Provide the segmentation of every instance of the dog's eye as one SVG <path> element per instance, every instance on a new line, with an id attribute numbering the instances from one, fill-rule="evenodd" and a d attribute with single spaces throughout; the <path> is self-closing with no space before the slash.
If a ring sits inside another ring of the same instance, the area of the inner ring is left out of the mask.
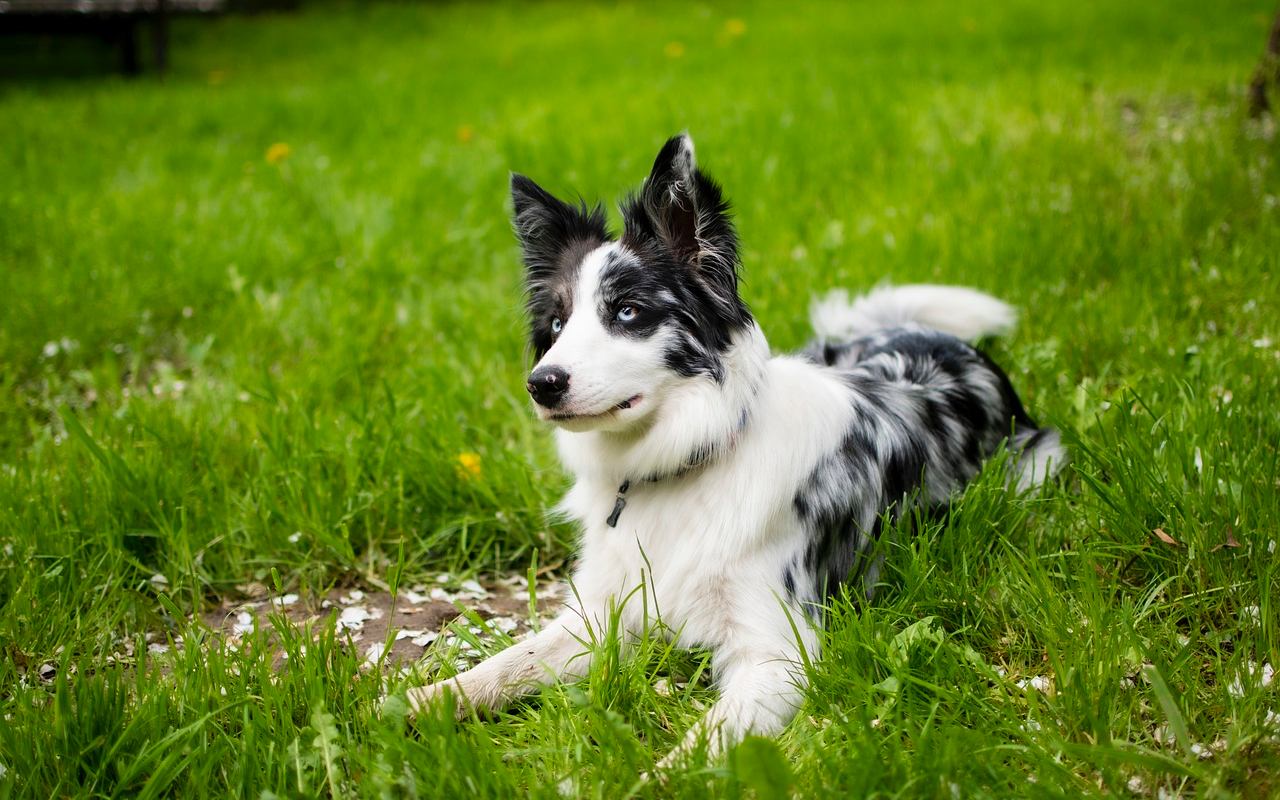
<path id="1" fill-rule="evenodd" d="M 637 312 L 634 306 L 627 305 L 620 308 L 616 315 L 617 322 L 628 323 L 634 321 L 637 316 Z"/>
<path id="2" fill-rule="evenodd" d="M 551 329 L 554 334 L 558 334 L 562 331 L 563 325 L 563 321 L 558 317 L 554 317 L 551 322 Z"/>

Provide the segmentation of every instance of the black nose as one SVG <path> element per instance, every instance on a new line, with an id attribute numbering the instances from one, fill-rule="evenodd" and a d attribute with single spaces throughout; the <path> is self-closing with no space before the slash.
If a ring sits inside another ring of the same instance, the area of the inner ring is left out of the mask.
<path id="1" fill-rule="evenodd" d="M 526 385 L 528 390 L 535 402 L 545 407 L 551 408 L 558 404 L 568 389 L 569 381 L 569 374 L 563 369 L 553 366 L 545 366 L 537 369 L 530 375 Z"/>

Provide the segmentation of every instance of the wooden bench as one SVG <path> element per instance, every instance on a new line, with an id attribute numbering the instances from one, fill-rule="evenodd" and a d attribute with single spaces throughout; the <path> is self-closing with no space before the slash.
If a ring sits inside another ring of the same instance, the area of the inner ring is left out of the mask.
<path id="1" fill-rule="evenodd" d="M 99 36 L 119 46 L 121 51 L 121 68 L 127 74 L 136 74 L 141 71 L 139 27 L 145 23 L 150 27 L 153 63 L 157 71 L 164 71 L 168 62 L 170 16 L 178 14 L 216 13 L 224 10 L 227 0 L 0 0 L 0 32 L 85 34 Z"/>

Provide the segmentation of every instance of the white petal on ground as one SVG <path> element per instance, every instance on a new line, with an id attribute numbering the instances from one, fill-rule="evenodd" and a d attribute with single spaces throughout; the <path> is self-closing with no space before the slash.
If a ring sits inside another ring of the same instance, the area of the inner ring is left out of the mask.
<path id="1" fill-rule="evenodd" d="M 1252 683 L 1256 677 L 1258 685 L 1265 689 L 1274 681 L 1274 668 L 1268 661 L 1260 666 L 1255 662 L 1250 661 L 1245 664 L 1243 669 L 1231 682 L 1228 686 L 1228 691 L 1231 696 L 1238 698 L 1243 697 L 1246 691 L 1246 683 Z"/>
<path id="2" fill-rule="evenodd" d="M 242 634 L 252 632 L 254 625 L 254 617 L 250 612 L 238 612 L 236 616 L 237 621 L 233 626 L 233 633 L 238 634 Z"/>
<path id="3" fill-rule="evenodd" d="M 422 647 L 426 647 L 438 639 L 440 634 L 435 631 L 428 631 L 412 639 L 412 644 Z"/>
<path id="4" fill-rule="evenodd" d="M 489 593 L 474 579 L 469 579 L 464 581 L 459 585 L 463 593 L 477 599 L 487 597 Z"/>
<path id="5" fill-rule="evenodd" d="M 363 627 L 364 623 L 373 617 L 364 606 L 349 606 L 344 608 L 338 620 L 338 625 L 342 628 L 349 630 L 358 630 Z"/>
<path id="6" fill-rule="evenodd" d="M 420 630 L 399 630 L 396 635 L 395 640 L 398 641 L 407 638 L 415 639 L 424 635 L 424 631 Z"/>
<path id="7" fill-rule="evenodd" d="M 290 593 L 281 596 L 275 600 L 275 603 L 280 606 L 288 606 L 296 604 L 300 599 L 298 594 Z"/>
<path id="8" fill-rule="evenodd" d="M 163 654 L 169 651 L 169 645 L 161 643 L 153 643 L 148 645 L 147 651 L 152 654 Z"/>
<path id="9" fill-rule="evenodd" d="M 430 597 L 410 589 L 405 592 L 403 596 L 410 604 L 419 605 L 429 601 Z"/>
<path id="10" fill-rule="evenodd" d="M 1051 682 L 1049 678 L 1045 676 L 1034 676 L 1034 677 L 1022 679 L 1016 682 L 1016 685 L 1023 690 L 1032 689 L 1041 693 L 1046 693 L 1051 686 Z"/>
<path id="11" fill-rule="evenodd" d="M 444 590 L 438 587 L 430 589 L 430 599 L 448 602 L 454 602 L 454 597 Z"/>
<path id="12" fill-rule="evenodd" d="M 340 598 L 340 602 L 345 605 L 350 605 L 361 602 L 365 596 L 363 591 L 359 590 L 352 590 L 347 596 Z"/>
<path id="13" fill-rule="evenodd" d="M 365 656 L 366 662 L 370 664 L 376 664 L 382 657 L 386 647 L 383 642 L 377 642 L 372 644 L 367 648 Z"/>
<path id="14" fill-rule="evenodd" d="M 519 627 L 519 622 L 515 618 L 507 617 L 494 617 L 488 621 L 491 626 L 500 632 L 509 634 Z"/>

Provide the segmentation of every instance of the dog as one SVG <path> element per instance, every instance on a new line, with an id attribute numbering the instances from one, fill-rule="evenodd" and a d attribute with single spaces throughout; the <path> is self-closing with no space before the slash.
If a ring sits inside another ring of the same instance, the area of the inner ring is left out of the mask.
<path id="1" fill-rule="evenodd" d="M 719 698 L 663 762 L 664 766 L 702 745 L 714 756 L 749 734 L 773 735 L 793 718 L 805 692 L 804 661 L 817 658 L 824 606 L 843 590 L 869 599 L 879 578 L 881 531 L 910 509 L 945 507 L 979 471 L 985 458 L 1008 449 L 1009 484 L 1021 490 L 1043 482 L 1066 460 L 1057 432 L 1034 424 L 1003 371 L 967 341 L 1008 331 L 1017 316 L 1009 305 L 971 289 L 922 285 L 880 288 L 854 301 L 837 291 L 813 307 L 816 341 L 798 355 L 774 356 L 738 290 L 739 242 L 722 189 L 696 165 L 693 141 L 682 134 L 666 141 L 640 191 L 622 203 L 622 236 L 611 235 L 602 207 L 562 202 L 523 175 L 511 175 L 515 230 L 523 251 L 533 368 L 526 385 L 538 417 L 555 426 L 559 454 L 575 481 L 558 508 L 582 526 L 581 549 L 566 607 L 547 627 L 451 679 L 407 692 L 411 711 L 450 696 L 459 716 L 469 708 L 495 708 L 548 683 L 584 677 L 593 654 L 585 642 L 616 613 L 631 638 L 653 628 L 654 616 L 677 645 L 710 647 Z"/>

